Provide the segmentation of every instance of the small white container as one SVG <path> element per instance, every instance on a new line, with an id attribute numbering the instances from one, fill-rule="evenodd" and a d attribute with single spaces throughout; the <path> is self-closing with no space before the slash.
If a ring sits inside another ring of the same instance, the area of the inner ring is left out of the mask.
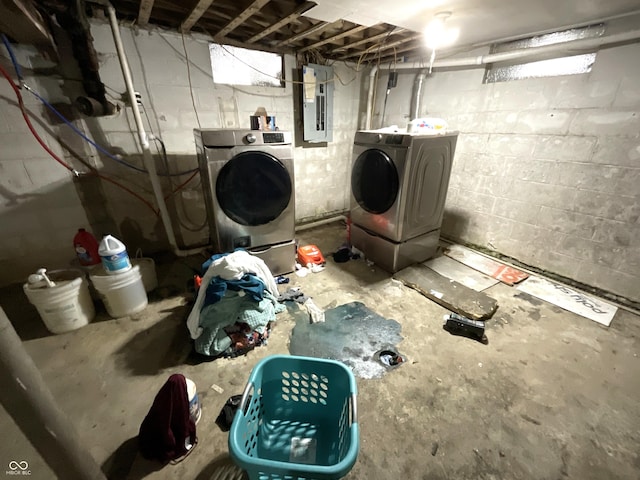
<path id="1" fill-rule="evenodd" d="M 54 334 L 59 334 L 74 330 L 86 325 L 95 317 L 95 310 L 89 293 L 88 284 L 82 271 L 74 270 L 61 270 L 48 272 L 49 277 L 56 285 L 52 287 L 48 287 L 45 282 L 25 283 L 23 289 L 30 303 L 35 306 L 47 329 Z"/>
<path id="2" fill-rule="evenodd" d="M 197 424 L 201 417 L 202 413 L 201 406 L 197 392 L 196 384 L 190 378 L 185 378 L 186 383 L 187 387 L 187 392 L 189 403 L 189 411 L 191 419 Z"/>
<path id="3" fill-rule="evenodd" d="M 118 239 L 110 235 L 106 235 L 100 243 L 98 252 L 99 254 L 105 271 L 110 274 L 115 274 L 124 272 L 130 270 L 132 267 L 125 245 Z"/>
<path id="4" fill-rule="evenodd" d="M 136 266 L 126 271 L 113 274 L 102 272 L 98 269 L 90 275 L 90 279 L 104 303 L 109 315 L 115 318 L 131 315 L 138 313 L 145 309 L 148 305 L 148 301 L 144 286 L 140 272 L 140 266 Z"/>

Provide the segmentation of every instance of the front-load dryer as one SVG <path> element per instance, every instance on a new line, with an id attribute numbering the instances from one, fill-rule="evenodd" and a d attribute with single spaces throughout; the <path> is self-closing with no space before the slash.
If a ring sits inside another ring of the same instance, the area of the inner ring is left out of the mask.
<path id="1" fill-rule="evenodd" d="M 228 252 L 238 248 L 245 248 L 263 258 L 274 275 L 293 271 L 295 263 L 295 201 L 293 151 L 290 132 L 280 131 L 269 132 L 263 131 L 227 129 L 195 129 L 194 134 L 205 199 L 212 246 L 219 252 Z"/>
<path id="2" fill-rule="evenodd" d="M 352 243 L 363 251 L 367 257 L 386 269 L 394 272 L 408 265 L 426 260 L 436 253 L 457 137 L 456 132 L 436 136 L 401 133 L 383 133 L 368 131 L 359 131 L 355 135 L 351 181 L 351 201 Z"/>

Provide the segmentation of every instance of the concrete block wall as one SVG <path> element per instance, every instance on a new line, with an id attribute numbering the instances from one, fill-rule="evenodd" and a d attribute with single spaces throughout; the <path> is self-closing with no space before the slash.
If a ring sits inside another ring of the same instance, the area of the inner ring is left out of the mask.
<path id="1" fill-rule="evenodd" d="M 78 227 L 90 228 L 97 236 L 109 232 L 119 235 L 132 251 L 140 247 L 149 254 L 169 247 L 161 222 L 147 207 L 111 184 L 88 177 L 75 179 L 46 154 L 30 135 L 14 102 L 13 92 L 3 79 L 0 83 L 0 183 L 0 285 L 24 280 L 28 274 L 42 265 L 50 268 L 67 266 L 74 256 L 71 241 Z M 212 78 L 208 41 L 201 35 L 185 36 L 197 118 L 193 108 L 182 39 L 178 34 L 156 30 L 143 30 L 121 26 L 121 33 L 134 79 L 135 88 L 141 94 L 145 113 L 143 120 L 166 144 L 171 173 L 197 167 L 193 131 L 199 121 L 203 128 L 249 128 L 249 117 L 261 106 L 276 117 L 280 129 L 294 131 L 294 96 L 291 82 L 284 88 L 214 85 Z M 347 184 L 353 136 L 357 126 L 360 76 L 346 66 L 335 64 L 334 68 L 341 80 L 336 82 L 334 102 L 334 141 L 325 146 L 294 149 L 297 221 L 311 220 L 347 210 L 349 201 Z M 100 74 L 111 100 L 123 108 L 111 117 L 77 119 L 74 124 L 109 151 L 142 168 L 141 152 L 137 142 L 131 110 L 122 100 L 125 87 L 108 24 L 97 22 L 90 25 L 100 64 Z M 147 176 L 125 168 L 108 159 L 51 118 L 35 98 L 25 93 L 28 108 L 37 116 L 36 126 L 49 146 L 81 172 L 87 170 L 75 157 L 81 158 L 134 190 L 156 206 Z M 206 243 L 209 235 L 200 182 L 197 176 L 188 186 L 168 202 L 178 238 L 185 247 Z M 69 104 L 77 93 L 77 83 L 58 76 L 35 75 L 31 67 L 51 67 L 34 48 L 20 45 L 15 48 L 26 75 L 26 81 L 49 101 Z M 187 177 L 163 178 L 163 188 L 167 194 Z M 285 56 L 285 78 L 291 80 L 295 62 L 293 56 Z M 160 156 L 155 155 L 158 171 L 167 170 Z M 12 69 L 3 52 L 0 57 L 3 67 Z"/>
<path id="2" fill-rule="evenodd" d="M 640 62 L 640 43 L 600 50 L 591 72 L 587 74 L 483 84 L 483 68 L 446 72 L 436 71 L 425 83 L 422 114 L 446 118 L 452 129 L 460 131 L 443 226 L 444 235 L 490 248 L 524 262 L 640 302 Z M 400 73 L 405 95 L 393 103 L 386 123 L 404 125 L 408 118 L 413 73 Z M 376 111 L 379 116 L 384 92 L 379 85 Z M 378 82 L 386 86 L 386 77 Z"/>

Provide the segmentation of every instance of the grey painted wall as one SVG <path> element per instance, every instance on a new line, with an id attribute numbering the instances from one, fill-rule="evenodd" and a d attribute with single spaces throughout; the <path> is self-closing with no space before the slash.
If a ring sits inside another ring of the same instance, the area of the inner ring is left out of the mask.
<path id="1" fill-rule="evenodd" d="M 484 68 L 435 73 L 425 83 L 422 114 L 446 118 L 451 128 L 461 131 L 453 169 L 443 228 L 445 236 L 484 246 L 530 264 L 640 302 L 640 61 L 640 43 L 599 51 L 592 72 L 582 75 L 523 80 L 483 85 Z M 415 71 L 400 73 L 398 86 L 389 97 L 386 124 L 406 126 Z M 379 79 L 374 126 L 379 125 L 386 78 L 385 74 Z"/>
<path id="2" fill-rule="evenodd" d="M 78 227 L 87 227 L 97 235 L 112 232 L 124 240 L 131 253 L 140 248 L 149 253 L 167 248 L 166 236 L 159 220 L 147 207 L 112 185 L 92 178 L 75 179 L 44 152 L 29 133 L 14 102 L 14 95 L 3 78 L 0 82 L 0 159 L 0 285 L 23 280 L 38 267 L 54 268 L 67 266 L 74 256 L 71 241 Z M 135 88 L 141 93 L 152 130 L 165 141 L 172 172 L 181 171 L 197 166 L 192 130 L 197 124 L 190 92 L 182 40 L 176 33 L 120 28 L 133 75 Z M 348 173 L 353 137 L 358 121 L 361 77 L 345 65 L 334 64 L 339 79 L 335 86 L 334 109 L 334 141 L 326 146 L 294 149 L 297 221 L 310 220 L 345 211 L 348 207 Z M 280 130 L 294 130 L 294 96 L 291 82 L 284 88 L 222 86 L 213 84 L 206 38 L 195 35 L 185 37 L 190 63 L 194 98 L 202 128 L 248 128 L 250 115 L 260 106 L 276 117 Z M 110 151 L 141 167 L 141 152 L 137 143 L 131 111 L 120 99 L 125 89 L 110 30 L 107 24 L 95 23 L 91 27 L 100 63 L 100 74 L 112 101 L 124 107 L 121 112 L 109 118 L 75 120 L 76 126 Z M 154 204 L 151 187 L 146 175 L 125 168 L 106 158 L 48 115 L 35 98 L 24 92 L 30 110 L 39 120 L 38 130 L 53 149 L 80 171 L 88 170 L 73 157 L 79 156 L 140 194 Z M 68 104 L 79 92 L 78 83 L 67 79 L 80 77 L 74 66 L 66 64 L 61 67 L 66 79 L 38 67 L 54 67 L 34 49 L 19 45 L 17 53 L 28 83 L 50 101 Z M 197 229 L 204 223 L 205 214 L 200 185 L 197 178 L 168 202 L 179 241 L 185 246 L 206 243 L 209 228 Z M 164 178 L 163 186 L 167 194 L 187 177 L 177 177 L 171 184 Z M 292 80 L 293 57 L 285 56 L 285 76 Z M 158 171 L 166 170 L 163 163 L 156 154 Z M 6 58 L 0 57 L 3 67 L 13 70 Z"/>

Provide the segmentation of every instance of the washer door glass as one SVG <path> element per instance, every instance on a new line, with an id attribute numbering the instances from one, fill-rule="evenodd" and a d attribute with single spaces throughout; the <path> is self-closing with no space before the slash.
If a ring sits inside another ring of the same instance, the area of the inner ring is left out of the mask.
<path id="1" fill-rule="evenodd" d="M 267 224 L 277 218 L 289 204 L 292 194 L 292 184 L 290 176 L 286 168 L 276 157 L 264 152 L 244 152 L 235 156 L 222 167 L 216 181 L 216 196 L 219 204 L 224 213 L 235 222 L 247 226 L 255 226 Z"/>
<path id="2" fill-rule="evenodd" d="M 399 182 L 397 170 L 392 160 L 385 152 L 375 149 L 369 149 L 360 154 L 354 163 L 351 179 L 351 187 L 354 196 L 359 205 L 366 211 L 373 214 L 381 214 L 387 211 L 394 203 L 398 194 Z"/>

